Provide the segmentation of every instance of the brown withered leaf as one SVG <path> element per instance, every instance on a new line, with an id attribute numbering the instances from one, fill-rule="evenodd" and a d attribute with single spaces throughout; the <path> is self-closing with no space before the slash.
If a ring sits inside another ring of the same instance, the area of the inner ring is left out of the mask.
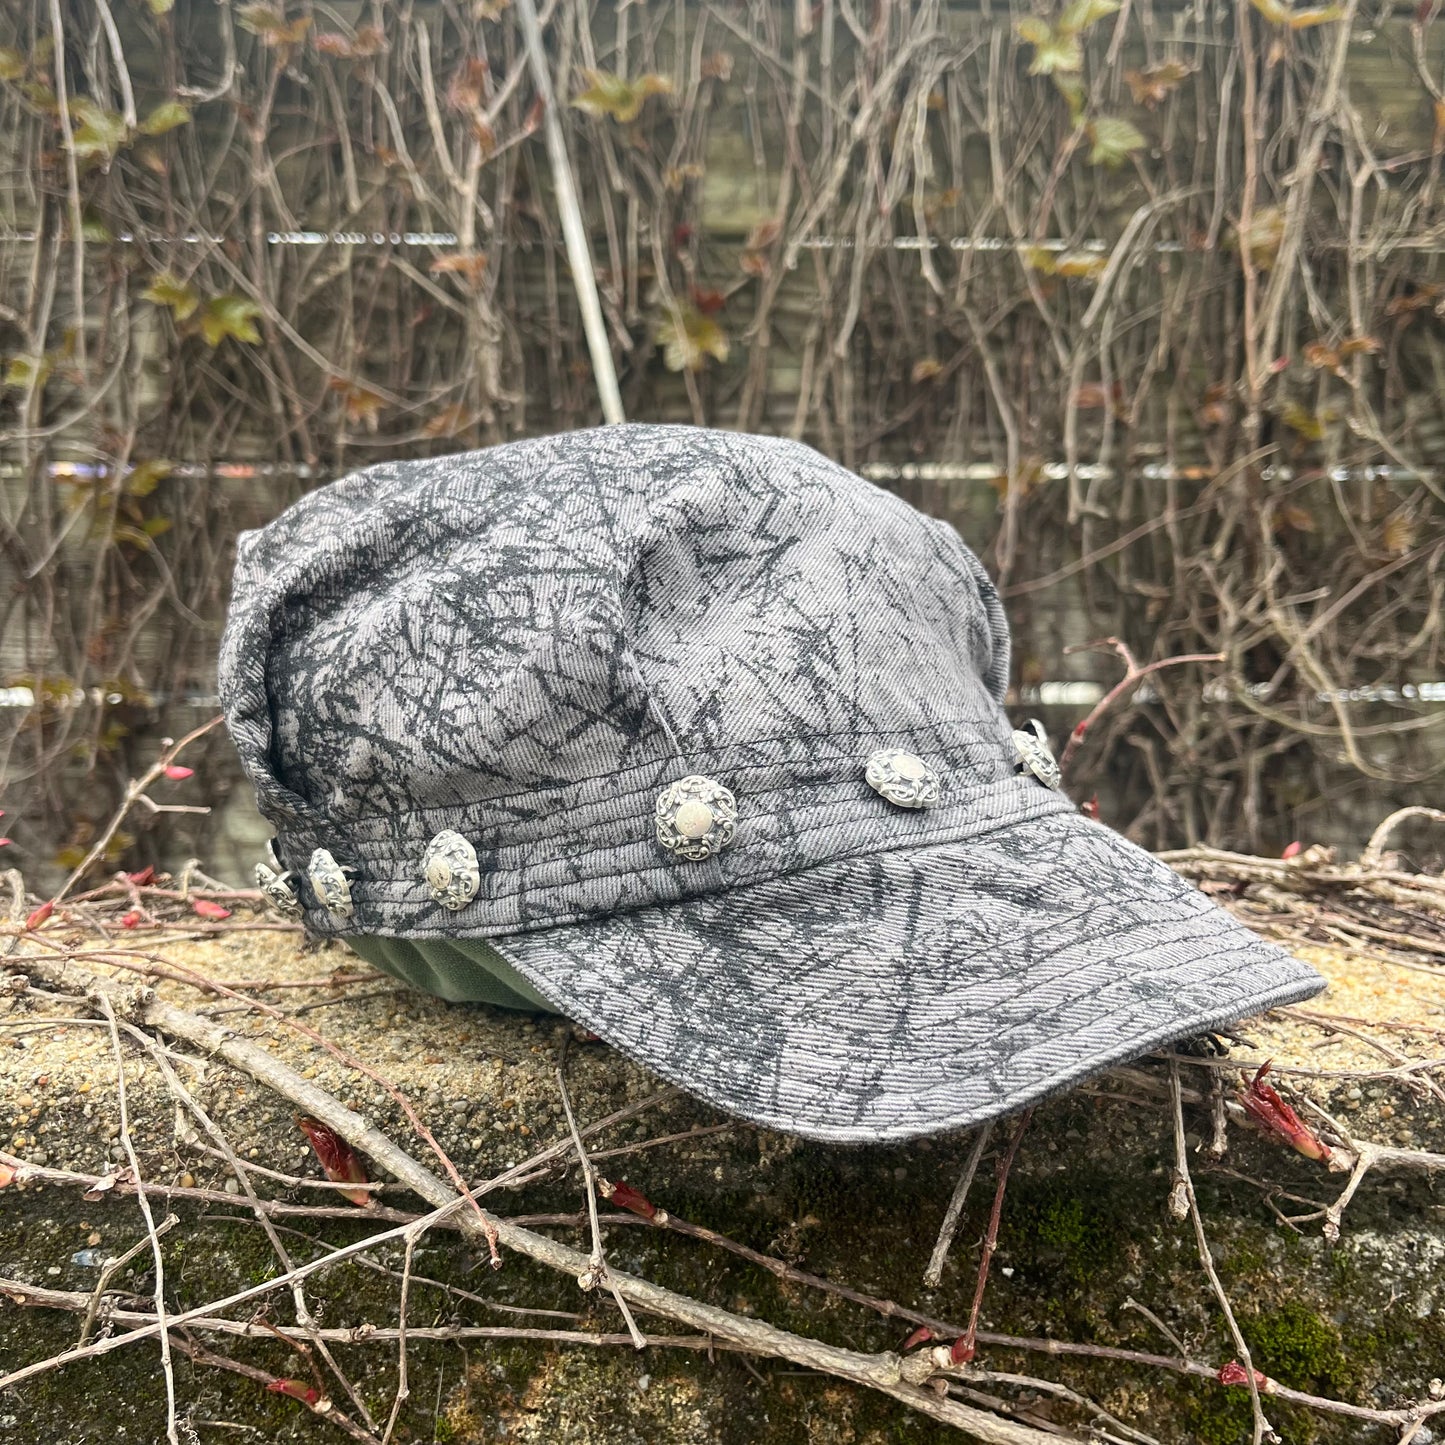
<path id="1" fill-rule="evenodd" d="M 1042 460 L 1036 456 L 1022 458 L 1014 474 L 999 473 L 988 479 L 988 485 L 995 489 L 1001 504 L 1012 494 L 1023 499 L 1047 480 Z"/>
<path id="2" fill-rule="evenodd" d="M 745 252 L 759 252 L 765 250 L 775 242 L 782 231 L 782 220 L 774 217 L 763 220 L 753 226 L 745 240 L 744 245 Z"/>
<path id="3" fill-rule="evenodd" d="M 1084 382 L 1079 385 L 1073 395 L 1073 406 L 1080 410 L 1112 408 L 1117 414 L 1122 398 L 1123 391 L 1121 382 L 1115 382 L 1106 388 L 1102 382 Z"/>
<path id="4" fill-rule="evenodd" d="M 428 438 L 450 437 L 458 435 L 471 426 L 475 420 L 474 414 L 467 408 L 459 404 L 444 409 L 428 420 L 421 429 L 422 435 Z"/>
<path id="5" fill-rule="evenodd" d="M 674 167 L 668 167 L 663 174 L 665 188 L 670 191 L 680 191 L 688 181 L 700 179 L 705 175 L 705 167 L 698 163 L 692 162 Z"/>
<path id="6" fill-rule="evenodd" d="M 1385 308 L 1385 314 L 1390 317 L 1409 316 L 1416 312 L 1429 308 L 1440 297 L 1440 287 L 1432 283 L 1418 284 L 1407 283 L 1411 288 L 1390 299 Z"/>
<path id="7" fill-rule="evenodd" d="M 481 280 L 490 259 L 484 252 L 459 252 L 436 258 L 428 268 L 432 275 L 457 275 L 473 286 Z"/>
<path id="8" fill-rule="evenodd" d="M 1222 426 L 1230 417 L 1230 408 L 1227 401 L 1231 391 L 1223 381 L 1216 381 L 1204 389 L 1204 404 L 1199 409 L 1199 419 L 1206 426 Z"/>
<path id="9" fill-rule="evenodd" d="M 474 113 L 481 110 L 490 86 L 490 67 L 485 60 L 469 56 L 452 76 L 447 89 L 447 103 L 449 107 L 463 113 Z"/>
<path id="10" fill-rule="evenodd" d="M 314 34 L 312 43 L 318 52 L 343 59 L 352 60 L 371 58 L 384 52 L 387 47 L 384 34 L 378 26 L 360 26 L 353 38 L 339 32 L 322 32 Z"/>
<path id="11" fill-rule="evenodd" d="M 1399 555 L 1409 551 L 1415 544 L 1418 532 L 1417 525 L 1412 516 L 1406 511 L 1397 511 L 1388 516 L 1383 524 L 1381 537 L 1383 545 L 1387 551 Z"/>
<path id="12" fill-rule="evenodd" d="M 336 377 L 329 382 L 329 387 L 341 395 L 346 419 L 354 426 L 362 426 L 373 435 L 378 429 L 380 412 L 385 404 L 382 397 L 370 389 L 350 382 L 344 378 Z"/>
<path id="13" fill-rule="evenodd" d="M 719 50 L 703 58 L 700 67 L 700 76 L 705 79 L 715 79 L 726 82 L 731 78 L 734 66 L 734 58 L 731 53 Z"/>
<path id="14" fill-rule="evenodd" d="M 932 357 L 926 357 L 914 363 L 910 375 L 913 383 L 918 384 L 931 379 L 940 374 L 943 368 L 941 362 Z"/>
<path id="15" fill-rule="evenodd" d="M 1316 529 L 1315 515 L 1307 508 L 1298 504 L 1290 503 L 1276 509 L 1275 516 L 1277 526 L 1284 526 L 1299 532 L 1313 533 Z"/>
<path id="16" fill-rule="evenodd" d="M 1378 339 L 1372 336 L 1358 336 L 1345 339 L 1340 345 L 1338 349 L 1341 359 L 1346 359 L 1357 354 L 1370 354 L 1377 353 L 1380 349 L 1380 343 Z"/>
<path id="17" fill-rule="evenodd" d="M 1143 70 L 1125 70 L 1125 78 L 1130 87 L 1135 104 L 1152 109 L 1161 103 L 1193 72 L 1193 68 L 1176 60 L 1170 60 Z"/>

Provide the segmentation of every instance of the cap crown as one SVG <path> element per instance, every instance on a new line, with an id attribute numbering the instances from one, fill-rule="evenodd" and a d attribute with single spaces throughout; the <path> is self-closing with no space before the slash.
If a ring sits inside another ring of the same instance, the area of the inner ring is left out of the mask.
<path id="1" fill-rule="evenodd" d="M 310 493 L 263 529 L 242 535 L 219 675 L 226 718 L 286 862 L 299 869 L 315 846 L 358 868 L 355 930 L 501 932 L 712 889 L 862 847 L 899 846 L 898 821 L 862 781 L 865 761 L 877 747 L 905 747 L 942 774 L 945 805 L 1016 785 L 1011 732 L 999 706 L 1008 673 L 1008 631 L 995 588 L 959 534 L 796 441 L 678 426 L 624 425 L 545 437 L 439 459 L 382 463 Z M 686 870 L 659 853 L 648 822 L 658 789 L 689 773 L 717 778 L 738 795 L 739 839 L 724 857 Z M 419 861 L 427 840 L 449 827 L 478 847 L 484 886 L 468 912 L 442 920 L 429 910 Z"/>

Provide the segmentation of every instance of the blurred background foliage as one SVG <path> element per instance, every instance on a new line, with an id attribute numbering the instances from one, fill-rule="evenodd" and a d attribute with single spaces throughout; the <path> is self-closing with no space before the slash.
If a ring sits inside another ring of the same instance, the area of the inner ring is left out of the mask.
<path id="1" fill-rule="evenodd" d="M 1066 650 L 1115 635 L 1144 663 L 1185 653 L 1222 658 L 1156 671 L 1087 733 L 1073 761 L 1073 792 L 1150 847 L 1199 840 L 1276 852 L 1292 838 L 1356 844 L 1393 803 L 1430 801 L 1445 765 L 1441 658 L 1445 89 L 1441 1 L 1289 7 L 1280 0 L 1071 0 L 1062 8 L 954 0 L 551 1 L 541 19 L 627 415 L 797 435 L 960 528 L 1001 583 L 1016 633 L 1014 716 L 1042 716 L 1058 746 L 1123 669 L 1111 649 Z M 387 456 L 440 454 L 600 420 L 519 25 L 507 0 L 232 5 L 198 0 L 15 0 L 0 13 L 0 750 L 8 859 L 36 877 L 75 865 L 160 742 L 214 711 L 214 661 L 236 535 L 327 478 Z M 136 867 L 196 852 L 238 877 L 260 831 L 222 735 L 166 801 L 216 804 L 214 813 L 133 817 L 103 862 Z"/>

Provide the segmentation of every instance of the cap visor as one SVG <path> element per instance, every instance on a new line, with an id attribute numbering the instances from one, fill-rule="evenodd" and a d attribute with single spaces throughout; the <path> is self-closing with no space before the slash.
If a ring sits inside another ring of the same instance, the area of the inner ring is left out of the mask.
<path id="1" fill-rule="evenodd" d="M 491 941 L 510 963 L 562 1011 L 656 1073 L 718 1107 L 771 1127 L 837 1143 L 895 1140 L 957 1128 L 1006 1114 L 1152 1049 L 1320 992 L 1326 981 L 1311 968 L 1255 934 L 1146 852 L 1080 814 L 1057 814 L 993 830 L 980 838 L 843 860 L 748 887 Z"/>

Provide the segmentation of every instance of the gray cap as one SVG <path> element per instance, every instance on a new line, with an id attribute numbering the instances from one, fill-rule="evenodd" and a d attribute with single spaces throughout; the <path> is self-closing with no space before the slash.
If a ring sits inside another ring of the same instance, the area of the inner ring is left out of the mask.
<path id="1" fill-rule="evenodd" d="M 242 535 L 219 676 L 227 723 L 277 839 L 267 892 L 321 935 L 485 942 L 540 997 L 670 1081 L 725 1109 L 779 1129 L 839 1142 L 895 1139 L 968 1125 L 1014 1110 L 1122 1060 L 1322 989 L 1315 971 L 1252 933 L 1144 851 L 1079 812 L 1061 790 L 1040 733 L 1015 733 L 1003 710 L 1010 642 L 997 590 L 957 533 L 796 441 L 679 426 L 626 425 L 551 436 L 438 459 L 381 463 L 308 494 L 265 528 Z"/>

